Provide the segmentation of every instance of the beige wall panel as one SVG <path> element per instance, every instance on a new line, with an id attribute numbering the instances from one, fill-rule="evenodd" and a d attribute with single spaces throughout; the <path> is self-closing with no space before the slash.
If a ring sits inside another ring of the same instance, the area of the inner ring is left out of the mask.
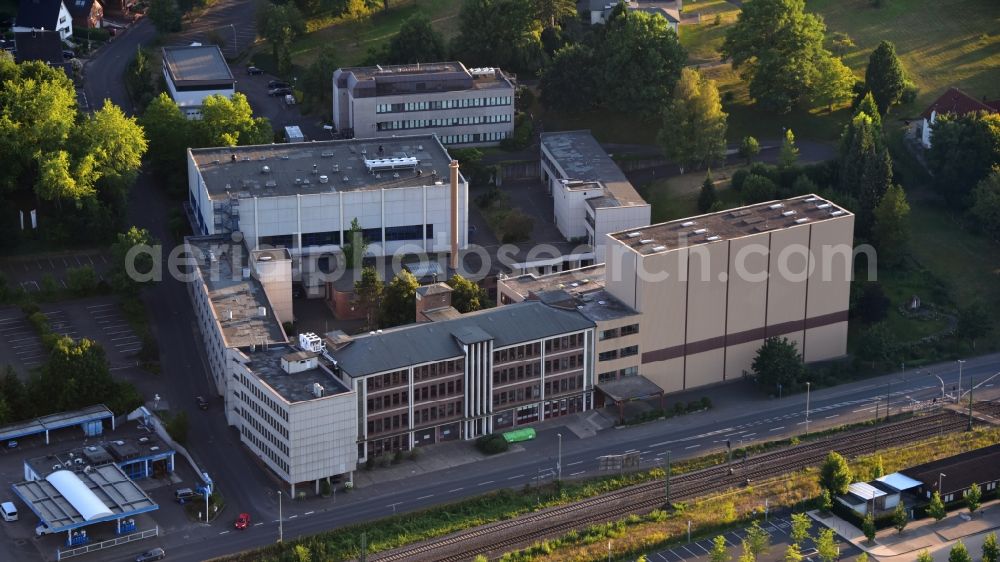
<path id="1" fill-rule="evenodd" d="M 766 274 L 768 267 L 767 255 L 751 250 L 758 245 L 766 250 L 769 240 L 767 233 L 730 241 L 727 319 L 727 333 L 733 334 L 763 327 L 765 322 L 765 306 L 767 285 Z"/>
<path id="2" fill-rule="evenodd" d="M 808 317 L 815 317 L 844 311 L 849 309 L 851 264 L 854 218 L 852 214 L 843 217 L 824 221 L 812 225 L 812 231 L 810 249 L 815 263 L 809 281 L 807 312 Z M 837 246 L 842 246 L 846 253 L 837 252 Z"/>
<path id="3" fill-rule="evenodd" d="M 727 346 L 725 356 L 726 360 L 725 371 L 727 381 L 737 380 L 741 378 L 744 370 L 750 373 L 753 360 L 758 350 L 762 344 L 764 340 L 758 340 L 740 344 Z"/>
<path id="4" fill-rule="evenodd" d="M 635 309 L 637 308 L 636 299 L 635 280 L 636 262 L 637 254 L 627 247 L 617 242 L 610 242 L 608 245 L 606 275 L 606 290 L 625 304 Z"/>
<path id="5" fill-rule="evenodd" d="M 641 368 L 644 376 L 662 388 L 666 394 L 683 390 L 683 356 L 672 360 L 643 364 Z"/>
<path id="6" fill-rule="evenodd" d="M 715 242 L 689 249 L 690 256 L 688 262 L 688 308 L 686 341 L 690 343 L 720 337 L 726 333 L 726 302 L 728 259 L 728 244 L 724 242 Z M 721 376 L 721 366 L 718 370 Z"/>
<path id="7" fill-rule="evenodd" d="M 847 321 L 806 330 L 805 339 L 805 351 L 804 358 L 806 362 L 826 360 L 844 356 L 846 352 L 848 327 Z"/>
<path id="8" fill-rule="evenodd" d="M 724 380 L 724 348 L 714 350 L 687 356 L 685 375 L 686 388 L 690 389 L 720 382 Z"/>
<path id="9" fill-rule="evenodd" d="M 798 226 L 772 232 L 769 277 L 767 323 L 769 327 L 783 323 L 803 320 L 805 312 L 807 253 L 809 246 L 809 238 L 810 228 L 806 226 Z"/>
<path id="10" fill-rule="evenodd" d="M 687 266 L 687 249 L 681 250 L 643 257 L 640 264 L 637 299 L 643 312 L 640 334 L 642 338 L 641 351 L 647 353 L 685 344 L 685 322 L 687 282 L 682 280 L 681 270 Z"/>

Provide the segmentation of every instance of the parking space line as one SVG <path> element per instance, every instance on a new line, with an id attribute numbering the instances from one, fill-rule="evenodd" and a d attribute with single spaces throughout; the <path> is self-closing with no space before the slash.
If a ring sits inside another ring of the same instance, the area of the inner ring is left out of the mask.
<path id="1" fill-rule="evenodd" d="M 111 341 L 116 341 L 130 339 L 138 339 L 137 336 L 131 335 L 133 336 L 124 336 L 116 338 L 112 338 Z"/>
<path id="2" fill-rule="evenodd" d="M 685 559 L 678 554 L 676 553 L 674 549 L 670 549 L 672 550 L 667 551 L 677 557 L 680 561 L 684 562 Z"/>
<path id="3" fill-rule="evenodd" d="M 707 555 L 710 551 L 704 547 L 698 542 L 694 543 L 694 544 L 700 548 L 701 548 Z"/>
<path id="4" fill-rule="evenodd" d="M 669 562 L 669 561 L 663 554 L 659 553 L 657 553 L 657 556 L 662 560 L 665 562 Z"/>
<path id="5" fill-rule="evenodd" d="M 698 555 L 697 555 L 685 546 L 683 545 L 680 547 L 682 548 L 696 558 L 697 558 Z"/>
<path id="6" fill-rule="evenodd" d="M 104 303 L 106 304 L 102 304 L 90 305 L 86 306 L 87 309 L 91 309 L 104 308 L 115 306 L 115 303 Z"/>

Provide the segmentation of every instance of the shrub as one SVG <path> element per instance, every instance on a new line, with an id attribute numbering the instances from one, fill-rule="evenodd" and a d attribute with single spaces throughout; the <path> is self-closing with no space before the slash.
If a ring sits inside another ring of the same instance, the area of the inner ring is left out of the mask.
<path id="1" fill-rule="evenodd" d="M 700 401 L 701 407 L 704 409 L 708 409 L 712 408 L 712 402 L 710 398 L 706 396 L 705 396 L 700 399 Z"/>
<path id="2" fill-rule="evenodd" d="M 398 464 L 404 460 L 405 456 L 405 454 L 403 450 L 398 450 L 394 453 L 392 461 L 393 464 Z"/>
<path id="3" fill-rule="evenodd" d="M 366 461 L 365 464 L 365 470 L 370 471 L 374 469 L 375 465 L 375 458 L 371 456 L 369 456 Z"/>
<path id="4" fill-rule="evenodd" d="M 476 441 L 476 448 L 484 454 L 489 455 L 501 453 L 507 451 L 509 448 L 509 444 L 501 434 L 494 433 L 480 437 Z"/>
<path id="5" fill-rule="evenodd" d="M 509 212 L 502 222 L 502 229 L 503 233 L 502 240 L 503 243 L 516 243 L 530 239 L 531 233 L 533 229 L 533 219 L 528 215 L 516 209 Z"/>
<path id="6" fill-rule="evenodd" d="M 689 401 L 686 407 L 686 412 L 692 412 L 697 411 L 701 409 L 701 401 Z"/>
<path id="7" fill-rule="evenodd" d="M 731 181 L 731 185 L 737 192 L 741 191 L 744 183 L 746 179 L 749 175 L 749 171 L 745 169 L 738 169 L 732 174 Z"/>
<path id="8" fill-rule="evenodd" d="M 419 458 L 420 454 L 419 449 L 415 448 L 414 448 L 410 450 L 408 457 L 410 461 L 415 461 Z"/>
<path id="9" fill-rule="evenodd" d="M 77 27 L 73 27 L 72 33 L 74 38 L 85 42 L 88 38 L 93 41 L 98 41 L 105 42 L 109 40 L 110 36 L 110 32 L 104 29 L 97 28 L 93 29 L 89 29 Z"/>
<path id="10" fill-rule="evenodd" d="M 685 414 L 686 410 L 686 405 L 682 402 L 677 402 L 674 406 L 673 410 L 674 410 L 675 415 Z"/>
<path id="11" fill-rule="evenodd" d="M 86 296 L 92 294 L 96 291 L 98 284 L 98 278 L 92 266 L 87 265 L 76 268 L 71 268 L 67 270 L 67 286 L 71 292 L 78 296 Z"/>
<path id="12" fill-rule="evenodd" d="M 500 148 L 511 151 L 520 150 L 528 147 L 531 143 L 533 132 L 533 125 L 531 120 L 526 114 L 519 114 L 515 120 L 515 127 L 513 133 L 507 138 L 503 139 L 500 143 Z"/>

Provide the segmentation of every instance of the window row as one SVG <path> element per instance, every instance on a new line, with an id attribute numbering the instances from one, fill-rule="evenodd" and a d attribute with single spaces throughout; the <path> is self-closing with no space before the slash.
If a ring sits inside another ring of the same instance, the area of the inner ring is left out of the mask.
<path id="1" fill-rule="evenodd" d="M 580 333 L 576 334 L 550 339 L 545 342 L 545 348 L 546 354 L 553 351 L 566 350 L 583 346 L 584 334 Z"/>
<path id="2" fill-rule="evenodd" d="M 289 453 L 289 449 L 286 443 L 277 438 L 271 431 L 251 415 L 244 409 L 239 409 L 240 415 L 245 419 L 246 423 L 255 429 L 257 433 L 266 437 L 267 441 L 277 448 L 287 457 Z"/>
<path id="3" fill-rule="evenodd" d="M 277 432 L 287 439 L 288 437 L 288 431 L 284 424 L 279 423 L 277 419 L 266 409 L 259 403 L 254 401 L 245 393 L 241 393 L 241 397 L 247 409 L 251 410 L 255 413 Z"/>
<path id="4" fill-rule="evenodd" d="M 468 116 L 437 119 L 424 119 L 402 120 L 379 122 L 375 125 L 378 131 L 384 131 L 441 127 L 446 127 L 485 124 L 508 123 L 512 121 L 512 117 L 509 113 L 500 115 Z"/>
<path id="5" fill-rule="evenodd" d="M 270 447 L 254 434 L 245 426 L 241 426 L 241 432 L 244 438 L 254 444 L 259 451 L 260 451 L 270 459 L 286 473 L 289 473 L 289 466 L 287 462 L 276 455 L 272 448 Z"/>
<path id="6" fill-rule="evenodd" d="M 638 374 L 638 367 L 634 366 L 626 368 L 614 372 L 614 370 L 598 374 L 598 382 L 603 383 L 612 381 L 629 376 L 634 376 Z"/>
<path id="7" fill-rule="evenodd" d="M 414 382 L 426 380 L 440 376 L 462 373 L 464 372 L 464 359 L 459 359 L 413 367 Z"/>
<path id="8" fill-rule="evenodd" d="M 466 98 L 447 100 L 424 101 L 386 104 L 376 104 L 376 110 L 377 114 L 404 112 L 437 110 L 476 107 L 503 106 L 511 106 L 514 98 L 510 96 L 492 96 L 480 98 Z"/>
<path id="9" fill-rule="evenodd" d="M 623 337 L 637 334 L 639 330 L 638 324 L 633 324 L 631 325 L 623 326 L 620 328 L 614 328 L 602 331 L 600 335 L 600 340 L 602 341 L 619 337 Z"/>
<path id="10" fill-rule="evenodd" d="M 362 447 L 366 452 L 365 457 L 370 458 L 381 456 L 381 455 L 393 453 L 400 450 L 405 451 L 409 449 L 409 434 L 397 435 L 381 439 L 369 441 L 365 444 L 359 444 L 359 456 L 362 455 Z"/>
<path id="11" fill-rule="evenodd" d="M 555 394 L 577 390 L 581 390 L 584 388 L 583 379 L 583 374 L 572 377 L 567 377 L 545 383 L 545 396 L 547 397 Z"/>
<path id="12" fill-rule="evenodd" d="M 531 364 L 514 367 L 504 368 L 495 370 L 493 374 L 493 385 L 499 385 L 537 377 L 541 375 L 541 366 L 538 362 Z"/>
<path id="13" fill-rule="evenodd" d="M 534 386 L 525 387 L 494 393 L 493 398 L 493 406 L 516 403 L 527 400 L 540 399 L 540 385 L 532 385 Z"/>
<path id="14" fill-rule="evenodd" d="M 479 143 L 486 142 L 497 142 L 507 138 L 508 133 L 504 131 L 472 134 L 452 135 L 444 135 L 440 137 L 441 142 L 446 145 L 457 144 Z"/>
<path id="15" fill-rule="evenodd" d="M 414 425 L 429 423 L 441 419 L 450 418 L 463 415 L 462 401 L 455 401 L 424 408 L 414 409 Z"/>
<path id="16" fill-rule="evenodd" d="M 366 391 L 374 391 L 408 384 L 408 375 L 406 370 L 400 370 L 381 375 L 373 376 L 366 379 Z"/>
<path id="17" fill-rule="evenodd" d="M 599 361 L 606 361 L 633 356 L 638 354 L 638 348 L 637 344 L 632 346 L 628 346 L 619 350 L 612 350 L 599 353 L 598 358 Z"/>
<path id="18" fill-rule="evenodd" d="M 418 388 L 414 388 L 414 401 L 425 401 L 460 394 L 463 392 L 463 380 L 458 379 L 445 383 L 443 382 L 436 385 L 432 384 Z"/>
<path id="19" fill-rule="evenodd" d="M 246 375 L 240 374 L 240 380 L 243 386 L 249 390 L 258 400 L 264 403 L 279 417 L 288 422 L 288 416 L 287 411 L 280 407 L 277 402 L 258 388 L 250 383 Z"/>
<path id="20" fill-rule="evenodd" d="M 522 345 L 496 351 L 494 351 L 494 363 L 503 363 L 540 356 L 540 343 L 535 343 Z"/>
<path id="21" fill-rule="evenodd" d="M 382 417 L 367 421 L 367 434 L 370 435 L 401 429 L 406 430 L 409 426 L 409 414 L 405 413 Z"/>
<path id="22" fill-rule="evenodd" d="M 545 361 L 545 372 L 547 376 L 555 372 L 570 370 L 584 367 L 583 366 L 583 354 L 577 354 L 550 360 Z"/>
<path id="23" fill-rule="evenodd" d="M 401 392 L 397 392 L 390 394 L 380 395 L 367 399 L 367 410 L 368 414 L 382 410 L 408 405 L 408 391 L 404 390 Z"/>

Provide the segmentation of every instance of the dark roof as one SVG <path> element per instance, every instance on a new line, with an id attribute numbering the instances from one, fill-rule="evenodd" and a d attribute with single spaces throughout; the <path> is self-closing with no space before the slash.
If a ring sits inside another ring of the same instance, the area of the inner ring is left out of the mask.
<path id="1" fill-rule="evenodd" d="M 45 62 L 52 66 L 63 68 L 71 78 L 72 76 L 72 66 L 62 57 L 63 45 L 58 32 L 54 31 L 32 31 L 15 33 L 15 42 L 17 50 L 16 57 L 17 63 L 36 60 Z"/>
<path id="2" fill-rule="evenodd" d="M 903 474 L 922 482 L 926 488 L 936 489 L 940 474 L 946 474 L 942 479 L 942 495 L 966 489 L 974 482 L 980 484 L 1000 480 L 1000 444 L 997 444 L 963 453 L 900 471 Z"/>
<path id="3" fill-rule="evenodd" d="M 66 0 L 66 4 L 67 8 L 73 17 L 88 17 L 96 0 Z M 99 1 L 97 5 L 100 5 Z"/>
<path id="4" fill-rule="evenodd" d="M 939 114 L 952 113 L 961 115 L 978 111 L 997 112 L 1000 105 L 1000 100 L 991 101 L 989 102 L 977 100 L 960 89 L 951 87 L 921 114 L 921 118 L 930 119 L 932 112 L 936 111 Z"/>
<path id="5" fill-rule="evenodd" d="M 642 375 L 624 377 L 619 379 L 598 384 L 596 388 L 609 397 L 612 401 L 620 402 L 643 399 L 663 395 L 663 389 Z"/>
<path id="6" fill-rule="evenodd" d="M 462 342 L 470 343 L 492 339 L 494 349 L 591 328 L 594 323 L 575 311 L 557 309 L 539 302 L 533 301 L 493 308 L 463 315 L 456 319 L 437 322 L 414 324 L 356 338 L 348 345 L 331 353 L 346 374 L 356 377 L 404 368 L 413 365 L 456 358 L 463 356 Z"/>
<path id="7" fill-rule="evenodd" d="M 17 26 L 22 27 L 40 29 L 54 30 L 58 24 L 58 15 L 62 4 L 62 0 L 20 0 L 16 22 Z"/>
<path id="8" fill-rule="evenodd" d="M 219 47 L 215 45 L 192 45 L 190 46 L 171 46 L 162 48 L 163 58 L 170 78 L 175 85 L 194 86 L 209 86 L 232 83 L 233 79 L 230 69 Z"/>

